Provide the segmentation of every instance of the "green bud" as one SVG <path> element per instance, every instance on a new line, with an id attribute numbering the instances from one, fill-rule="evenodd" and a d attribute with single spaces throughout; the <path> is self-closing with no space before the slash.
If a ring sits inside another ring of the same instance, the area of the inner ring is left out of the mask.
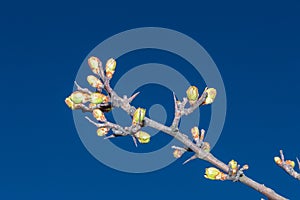
<path id="1" fill-rule="evenodd" d="M 208 167 L 210 168 L 206 168 L 204 177 L 211 180 L 217 180 L 217 176 L 220 174 L 220 170 L 217 170 L 219 169 L 212 167 Z"/>
<path id="2" fill-rule="evenodd" d="M 139 142 L 143 144 L 149 143 L 150 141 L 151 136 L 147 133 L 143 131 L 138 131 L 140 132 L 136 133 L 136 136 Z"/>
<path id="3" fill-rule="evenodd" d="M 99 79 L 92 75 L 88 75 L 90 76 L 87 76 L 87 80 L 90 85 L 95 88 L 101 88 L 103 85 L 101 81 Z"/>
<path id="4" fill-rule="evenodd" d="M 94 104 L 99 104 L 106 100 L 108 98 L 103 94 L 99 93 L 95 92 L 96 93 L 92 93 L 90 97 L 90 102 Z"/>
<path id="5" fill-rule="evenodd" d="M 84 94 L 78 91 L 76 91 L 72 93 L 70 97 L 71 101 L 72 101 L 76 104 L 82 103 L 82 102 L 85 98 Z"/>
<path id="6" fill-rule="evenodd" d="M 101 137 L 101 136 L 105 136 L 108 132 L 110 130 L 106 127 L 102 127 L 98 129 L 97 130 L 97 135 Z"/>
<path id="7" fill-rule="evenodd" d="M 100 73 L 100 67 L 102 67 L 102 64 L 100 60 L 96 57 L 93 56 L 88 59 L 88 64 L 90 68 L 93 73 L 98 74 Z"/>
<path id="8" fill-rule="evenodd" d="M 187 97 L 190 102 L 197 101 L 197 100 L 199 96 L 198 88 L 194 86 L 190 86 L 187 90 L 186 92 L 187 96 Z"/>
<path id="9" fill-rule="evenodd" d="M 133 124 L 142 124 L 143 121 L 145 117 L 146 111 L 146 109 L 141 108 L 137 108 L 135 112 L 134 111 L 133 120 Z"/>
<path id="10" fill-rule="evenodd" d="M 207 94 L 207 98 L 206 96 L 205 104 L 209 104 L 213 103 L 216 97 L 217 92 L 215 88 L 209 88 L 206 90 Z"/>

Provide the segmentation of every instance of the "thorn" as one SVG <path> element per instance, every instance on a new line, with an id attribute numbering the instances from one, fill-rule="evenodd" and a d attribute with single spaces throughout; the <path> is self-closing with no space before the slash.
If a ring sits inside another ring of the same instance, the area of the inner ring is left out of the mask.
<path id="1" fill-rule="evenodd" d="M 186 160 L 183 164 L 184 165 L 189 162 L 197 158 L 196 154 L 195 156 L 194 154 L 193 156 Z"/>
<path id="2" fill-rule="evenodd" d="M 112 135 L 105 137 L 103 138 L 105 139 L 109 139 L 117 137 L 113 134 Z"/>
<path id="3" fill-rule="evenodd" d="M 138 92 L 133 95 L 128 99 L 129 103 L 130 103 L 137 97 L 140 92 Z"/>
<path id="4" fill-rule="evenodd" d="M 85 117 L 88 121 L 96 126 L 96 127 L 100 127 L 99 124 L 98 124 L 90 119 L 88 116 L 85 116 Z"/>
<path id="5" fill-rule="evenodd" d="M 133 141 L 136 147 L 138 147 L 137 141 L 135 137 L 133 135 L 132 137 Z"/>
<path id="6" fill-rule="evenodd" d="M 200 139 L 201 143 L 204 139 L 205 134 L 205 130 L 203 129 L 201 129 Z"/>

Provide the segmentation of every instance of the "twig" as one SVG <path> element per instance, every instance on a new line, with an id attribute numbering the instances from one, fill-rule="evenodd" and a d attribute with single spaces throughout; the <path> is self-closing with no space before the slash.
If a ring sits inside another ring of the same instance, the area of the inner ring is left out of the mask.
<path id="1" fill-rule="evenodd" d="M 294 161 L 289 160 L 285 160 L 285 158 L 282 150 L 280 150 L 280 160 L 279 157 L 276 157 L 274 158 L 277 165 L 282 168 L 285 172 L 294 178 L 298 180 L 300 180 L 300 173 L 296 172 L 294 169 L 294 165 L 295 165 Z M 300 165 L 298 157 L 297 160 L 299 168 L 300 170 Z"/>
<path id="2" fill-rule="evenodd" d="M 74 81 L 74 83 L 76 86 L 78 91 L 80 91 L 80 92 L 89 94 L 89 95 L 93 93 L 87 88 L 84 88 L 80 87 L 76 81 Z"/>

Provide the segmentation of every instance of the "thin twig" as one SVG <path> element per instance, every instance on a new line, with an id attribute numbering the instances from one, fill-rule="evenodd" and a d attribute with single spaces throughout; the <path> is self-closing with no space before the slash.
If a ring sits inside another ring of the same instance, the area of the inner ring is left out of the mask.
<path id="1" fill-rule="evenodd" d="M 278 162 L 275 163 L 280 167 L 288 174 L 294 178 L 298 180 L 300 180 L 300 173 L 296 172 L 292 166 L 287 161 L 286 161 L 282 150 L 280 150 L 280 156 L 281 160 Z M 299 163 L 299 161 L 297 157 L 298 166 L 300 166 Z"/>

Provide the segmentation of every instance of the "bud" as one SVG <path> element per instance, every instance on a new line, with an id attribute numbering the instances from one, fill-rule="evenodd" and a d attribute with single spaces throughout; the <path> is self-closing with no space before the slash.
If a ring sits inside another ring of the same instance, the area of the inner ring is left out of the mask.
<path id="1" fill-rule="evenodd" d="M 242 167 L 244 171 L 245 170 L 248 170 L 249 168 L 249 166 L 247 164 Z"/>
<path id="2" fill-rule="evenodd" d="M 207 92 L 207 96 L 205 102 L 205 104 L 210 104 L 214 102 L 217 92 L 216 89 L 212 88 L 209 88 L 205 91 Z"/>
<path id="3" fill-rule="evenodd" d="M 210 144 L 207 142 L 203 142 L 202 147 L 201 148 L 206 152 L 210 152 L 211 146 L 210 148 Z"/>
<path id="4" fill-rule="evenodd" d="M 78 91 L 76 91 L 72 93 L 70 97 L 71 100 L 76 104 L 82 103 L 85 98 L 84 94 Z"/>
<path id="5" fill-rule="evenodd" d="M 291 166 L 293 169 L 295 166 L 295 162 L 291 160 L 286 160 L 285 162 L 286 164 Z"/>
<path id="6" fill-rule="evenodd" d="M 190 103 L 194 103 L 196 100 L 197 102 L 197 100 L 199 96 L 198 88 L 194 86 L 190 86 L 187 90 L 186 92 L 187 96 L 188 99 Z"/>
<path id="7" fill-rule="evenodd" d="M 238 165 L 236 161 L 235 160 L 231 160 L 229 163 L 230 168 L 232 169 L 232 173 L 235 174 L 236 174 L 238 169 Z"/>
<path id="8" fill-rule="evenodd" d="M 90 97 L 90 102 L 94 104 L 99 104 L 108 100 L 108 97 L 107 97 L 103 94 L 96 92 L 94 93 L 92 93 Z"/>
<path id="9" fill-rule="evenodd" d="M 278 157 L 274 157 L 274 160 L 276 164 L 281 165 L 282 164 L 282 160 Z"/>
<path id="10" fill-rule="evenodd" d="M 112 78 L 113 75 L 115 71 L 116 65 L 116 60 L 112 58 L 110 58 L 106 63 L 106 75 L 108 78 Z"/>
<path id="11" fill-rule="evenodd" d="M 205 130 L 203 129 L 201 129 L 200 141 L 203 141 L 204 139 L 205 134 Z"/>
<path id="12" fill-rule="evenodd" d="M 97 135 L 101 137 L 101 136 L 105 136 L 109 131 L 110 130 L 106 127 L 102 127 L 98 129 L 97 130 Z"/>
<path id="13" fill-rule="evenodd" d="M 237 169 L 238 167 L 238 165 L 236 161 L 235 160 L 231 160 L 229 163 L 229 164 L 231 167 L 231 169 Z"/>
<path id="14" fill-rule="evenodd" d="M 198 127 L 193 127 L 191 130 L 192 135 L 194 140 L 197 141 L 199 141 L 199 131 Z"/>
<path id="15" fill-rule="evenodd" d="M 143 131 L 140 131 L 136 133 L 136 136 L 139 142 L 143 144 L 149 143 L 150 142 L 150 138 L 151 136 L 147 133 Z"/>
<path id="16" fill-rule="evenodd" d="M 102 82 L 96 77 L 92 75 L 88 75 L 90 76 L 87 76 L 87 80 L 90 85 L 95 88 L 102 88 L 103 86 Z"/>
<path id="17" fill-rule="evenodd" d="M 204 177 L 211 180 L 217 180 L 217 176 L 221 173 L 219 169 L 218 171 L 218 169 L 213 167 L 208 167 L 210 168 L 206 168 Z"/>
<path id="18" fill-rule="evenodd" d="M 183 154 L 184 152 L 178 149 L 175 149 L 173 153 L 173 155 L 176 159 L 180 158 Z"/>
<path id="19" fill-rule="evenodd" d="M 93 111 L 93 115 L 98 121 L 105 122 L 106 120 L 104 113 L 99 109 L 94 109 Z"/>
<path id="20" fill-rule="evenodd" d="M 100 60 L 96 57 L 93 56 L 88 59 L 88 64 L 90 68 L 93 73 L 98 75 L 99 73 L 100 75 L 100 67 L 102 67 L 102 64 Z"/>
<path id="21" fill-rule="evenodd" d="M 71 97 L 67 97 L 65 100 L 65 102 L 69 108 L 71 108 L 73 111 L 75 109 L 75 105 L 74 102 L 69 98 Z"/>
<path id="22" fill-rule="evenodd" d="M 133 122 L 131 123 L 136 124 L 142 124 L 143 121 L 145 116 L 146 110 L 146 109 L 141 108 L 137 108 L 134 113 L 133 118 Z"/>

